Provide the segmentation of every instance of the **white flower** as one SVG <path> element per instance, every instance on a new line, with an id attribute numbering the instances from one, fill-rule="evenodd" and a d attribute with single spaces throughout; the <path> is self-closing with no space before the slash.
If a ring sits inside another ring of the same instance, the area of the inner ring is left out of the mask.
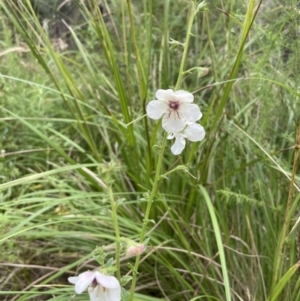
<path id="1" fill-rule="evenodd" d="M 203 127 L 199 124 L 192 123 L 188 123 L 185 128 L 182 132 L 172 133 L 168 135 L 168 139 L 173 139 L 175 136 L 175 142 L 173 146 L 172 145 L 171 150 L 174 155 L 180 155 L 184 148 L 186 143 L 186 139 L 187 139 L 194 142 L 203 140 L 205 136 L 205 131 Z"/>
<path id="2" fill-rule="evenodd" d="M 192 104 L 194 98 L 192 94 L 188 92 L 181 90 L 175 91 L 175 93 L 172 89 L 164 90 L 160 89 L 155 93 L 157 100 L 153 100 L 149 102 L 146 109 L 148 117 L 156 120 L 163 117 L 162 122 L 162 126 L 167 132 L 172 133 L 176 133 L 181 131 L 184 129 L 186 122 L 195 122 L 200 119 L 202 115 L 199 108 L 196 104 Z"/>
<path id="3" fill-rule="evenodd" d="M 113 276 L 105 275 L 97 271 L 87 271 L 82 273 L 75 277 L 69 277 L 68 280 L 70 283 L 75 284 L 75 293 L 80 294 L 88 288 L 88 291 L 91 301 L 121 301 L 121 287 L 119 281 Z"/>

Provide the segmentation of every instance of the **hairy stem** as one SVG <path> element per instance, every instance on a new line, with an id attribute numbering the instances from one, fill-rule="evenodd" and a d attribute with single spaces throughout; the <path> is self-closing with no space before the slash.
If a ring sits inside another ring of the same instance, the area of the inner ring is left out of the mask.
<path id="1" fill-rule="evenodd" d="M 110 201 L 112 212 L 112 217 L 115 231 L 116 241 L 116 250 L 115 254 L 116 258 L 116 274 L 119 281 L 120 281 L 121 277 L 120 268 L 120 249 L 121 251 L 120 242 L 120 234 L 118 222 L 117 209 L 117 205 L 114 199 L 113 193 L 111 185 L 108 185 L 108 193 Z"/>
<path id="2" fill-rule="evenodd" d="M 160 175 L 162 164 L 163 156 L 166 144 L 167 138 L 167 133 L 165 133 L 159 155 L 155 175 L 154 181 L 151 192 L 148 198 L 147 202 L 147 206 L 144 218 L 143 223 L 142 229 L 140 235 L 140 243 L 144 242 L 146 232 L 152 205 L 157 189 L 158 184 L 160 180 Z M 138 269 L 139 264 L 140 260 L 140 255 L 137 255 L 135 263 L 133 269 L 133 275 L 131 287 L 129 301 L 133 301 L 134 293 L 135 288 L 137 279 Z"/>

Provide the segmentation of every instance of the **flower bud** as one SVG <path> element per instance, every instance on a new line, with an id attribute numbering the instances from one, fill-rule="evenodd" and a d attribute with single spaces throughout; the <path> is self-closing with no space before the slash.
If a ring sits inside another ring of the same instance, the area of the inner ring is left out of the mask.
<path id="1" fill-rule="evenodd" d="M 129 245 L 126 250 L 126 256 L 137 256 L 142 254 L 145 249 L 145 246 L 142 244 L 135 244 L 133 245 Z"/>

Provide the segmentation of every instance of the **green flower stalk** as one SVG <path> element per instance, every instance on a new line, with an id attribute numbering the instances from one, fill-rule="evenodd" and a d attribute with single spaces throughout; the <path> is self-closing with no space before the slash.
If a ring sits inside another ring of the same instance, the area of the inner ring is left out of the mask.
<path id="1" fill-rule="evenodd" d="M 171 90 L 163 91 L 165 90 L 158 90 L 157 93 L 163 98 L 168 94 L 172 94 L 174 100 L 164 103 L 161 100 L 153 101 L 148 104 L 147 111 L 148 117 L 150 110 L 154 115 L 155 119 L 159 119 L 163 114 L 163 128 L 167 131 L 169 129 L 173 130 L 175 126 L 175 132 L 181 131 L 186 127 L 185 123 L 186 119 L 192 118 L 192 123 L 200 119 L 202 115 L 198 107 L 189 103 L 193 101 L 193 95 L 187 92 L 181 90 L 177 92 L 184 74 L 184 68 L 188 52 L 188 47 L 193 23 L 196 13 L 205 6 L 205 2 L 202 2 L 197 5 L 192 0 L 191 3 L 186 39 L 183 45 L 184 49 L 180 66 L 179 75 L 175 87 L 175 93 Z M 140 244 L 143 244 L 145 237 L 153 200 L 157 192 L 158 184 L 161 178 L 161 173 L 162 161 L 168 135 L 169 134 L 165 133 L 159 154 L 158 160 L 153 186 L 147 201 L 147 205 L 143 224 L 140 235 Z M 136 260 L 132 272 L 132 282 L 129 297 L 129 301 L 133 301 L 137 278 L 139 264 L 141 255 L 137 254 Z M 201 127 L 200 132 L 202 138 L 194 141 L 201 141 L 204 137 Z M 181 139 L 188 138 L 182 135 Z M 200 129 L 197 128 L 197 136 Z M 156 115 L 156 109 L 159 109 Z M 182 115 L 182 120 L 179 116 Z M 187 117 L 184 116 L 186 112 Z"/>

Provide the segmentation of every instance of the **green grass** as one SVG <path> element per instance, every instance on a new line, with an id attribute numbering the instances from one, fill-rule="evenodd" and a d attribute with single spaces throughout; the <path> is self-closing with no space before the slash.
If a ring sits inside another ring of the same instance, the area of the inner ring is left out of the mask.
<path id="1" fill-rule="evenodd" d="M 80 26 L 68 23 L 61 41 L 68 42 L 68 49 L 57 49 L 55 39 L 44 30 L 28 1 L 0 1 L 0 213 L 1 273 L 0 300 L 20 301 L 31 300 L 88 300 L 88 294 L 74 296 L 74 287 L 67 282 L 68 277 L 98 266 L 91 254 L 97 246 L 105 246 L 105 250 L 120 263 L 120 276 L 133 275 L 132 268 L 136 262 L 138 269 L 134 300 L 219 300 L 300 301 L 299 260 L 299 203 L 300 181 L 299 172 L 300 118 L 298 18 L 297 1 L 227 1 L 213 0 L 192 19 L 191 4 L 196 1 L 104 1 L 105 12 L 102 16 L 94 0 L 88 0 L 85 5 L 75 0 L 82 15 Z M 188 143 L 180 157 L 170 153 L 171 142 L 167 141 L 161 163 L 161 172 L 155 177 L 163 135 L 160 124 L 144 117 L 147 102 L 154 99 L 156 90 L 176 87 L 193 93 L 203 115 L 201 122 L 208 134 L 201 143 Z M 116 255 L 116 223 L 121 236 L 139 241 L 149 196 L 156 183 L 148 222 L 141 237 L 149 238 L 148 245 L 139 262 L 125 257 L 123 249 Z M 194 67 L 210 68 L 207 75 L 199 77 Z M 192 34 L 188 45 L 184 45 L 189 23 Z M 184 66 L 180 67 L 184 50 L 188 55 Z M 116 204 L 117 220 L 111 217 Z M 191 73 L 182 76 L 182 72 L 190 69 Z M 124 289 L 130 291 L 130 281 Z"/>

